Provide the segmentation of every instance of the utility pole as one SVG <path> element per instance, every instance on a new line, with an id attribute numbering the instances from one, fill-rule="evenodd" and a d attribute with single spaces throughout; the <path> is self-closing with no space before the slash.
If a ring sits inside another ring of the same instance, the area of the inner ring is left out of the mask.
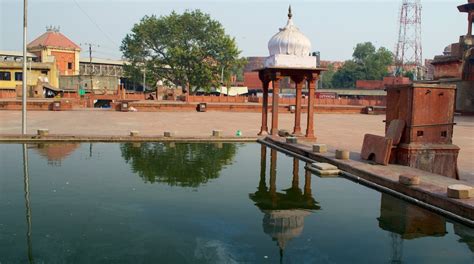
<path id="1" fill-rule="evenodd" d="M 22 84 L 22 133 L 24 136 L 27 132 L 27 99 L 27 51 L 26 47 L 27 37 L 27 0 L 24 0 L 23 13 L 23 61 Z"/>
<path id="2" fill-rule="evenodd" d="M 145 92 L 146 82 L 146 65 L 144 66 L 143 75 L 143 92 Z"/>
<path id="3" fill-rule="evenodd" d="M 101 46 L 90 43 L 84 43 L 84 45 L 88 46 L 89 54 L 89 66 L 90 70 L 89 74 L 90 78 L 90 91 L 93 92 L 93 76 L 94 70 L 93 72 L 92 57 L 92 47 L 99 47 Z"/>

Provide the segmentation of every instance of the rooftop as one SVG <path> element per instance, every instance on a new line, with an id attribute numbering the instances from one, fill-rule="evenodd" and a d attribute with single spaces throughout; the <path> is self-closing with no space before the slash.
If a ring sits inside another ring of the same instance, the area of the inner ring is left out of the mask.
<path id="1" fill-rule="evenodd" d="M 76 44 L 66 37 L 66 36 L 59 32 L 59 30 L 55 30 L 47 29 L 49 30 L 28 44 L 28 49 L 32 49 L 42 47 L 58 48 L 62 49 L 73 50 L 78 50 L 82 49 Z"/>

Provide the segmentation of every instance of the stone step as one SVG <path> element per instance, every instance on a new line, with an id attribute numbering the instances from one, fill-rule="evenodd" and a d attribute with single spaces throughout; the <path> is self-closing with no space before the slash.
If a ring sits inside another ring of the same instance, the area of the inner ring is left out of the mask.
<path id="1" fill-rule="evenodd" d="M 338 168 L 337 167 L 333 165 L 328 163 L 324 163 L 316 162 L 317 163 L 312 163 L 311 165 L 312 167 L 317 169 L 320 170 L 338 170 Z"/>

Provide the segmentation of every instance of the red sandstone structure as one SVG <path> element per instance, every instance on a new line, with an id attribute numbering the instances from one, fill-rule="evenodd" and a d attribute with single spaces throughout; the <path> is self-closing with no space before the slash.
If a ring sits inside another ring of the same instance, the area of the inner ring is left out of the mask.
<path id="1" fill-rule="evenodd" d="M 387 87 L 386 132 L 386 136 L 382 137 L 368 134 L 365 136 L 361 154 L 362 159 L 370 159 L 380 164 L 386 165 L 390 163 L 405 165 L 452 178 L 459 179 L 457 168 L 457 159 L 460 148 L 452 143 L 454 119 L 455 86 L 436 82 L 417 82 L 409 85 L 396 85 Z"/>
<path id="2" fill-rule="evenodd" d="M 456 111 L 461 113 L 470 114 L 474 114 L 474 38 L 472 35 L 472 25 L 474 17 L 474 0 L 469 0 L 467 4 L 458 6 L 458 10 L 461 12 L 468 13 L 468 31 L 466 35 L 459 38 L 459 42 L 451 44 L 444 51 L 444 55 L 436 56 L 432 62 L 431 62 L 434 67 L 434 80 L 438 80 L 444 83 L 449 83 L 457 86 L 456 93 Z"/>

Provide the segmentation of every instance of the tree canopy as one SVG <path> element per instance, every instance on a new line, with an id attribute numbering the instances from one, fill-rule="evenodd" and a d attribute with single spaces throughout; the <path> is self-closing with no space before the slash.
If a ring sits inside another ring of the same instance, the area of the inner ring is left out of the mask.
<path id="1" fill-rule="evenodd" d="M 126 35 L 122 42 L 121 48 L 124 58 L 130 61 L 130 65 L 124 69 L 129 76 L 134 76 L 141 71 L 146 70 L 147 83 L 154 83 L 159 80 L 163 80 L 169 84 L 180 86 L 188 91 L 193 92 L 200 88 L 207 90 L 212 87 L 219 86 L 222 77 L 229 78 L 236 66 L 244 64 L 239 58 L 240 52 L 237 47 L 235 39 L 226 34 L 222 25 L 207 14 L 203 13 L 199 10 L 186 11 L 181 14 L 174 12 L 167 16 L 144 16 L 139 23 L 135 24 L 130 33 Z"/>
<path id="2" fill-rule="evenodd" d="M 334 73 L 331 82 L 333 87 L 340 88 L 345 88 L 354 87 L 356 80 L 381 80 L 383 77 L 388 75 L 388 68 L 393 62 L 393 54 L 387 49 L 383 47 L 376 49 L 374 45 L 370 42 L 363 43 L 360 43 L 355 47 L 352 60 L 346 61 L 341 69 Z"/>

